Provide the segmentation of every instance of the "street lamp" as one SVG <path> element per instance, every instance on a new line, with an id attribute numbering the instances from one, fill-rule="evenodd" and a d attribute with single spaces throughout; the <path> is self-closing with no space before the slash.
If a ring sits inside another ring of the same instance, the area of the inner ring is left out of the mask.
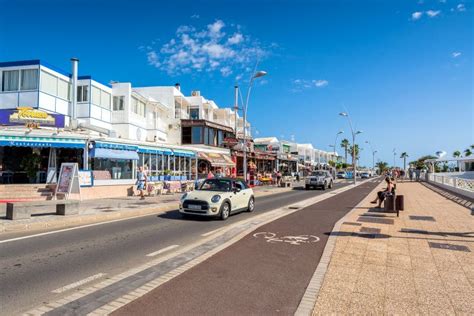
<path id="1" fill-rule="evenodd" d="M 362 133 L 361 131 L 354 131 L 350 117 L 348 113 L 346 112 L 342 112 L 338 114 L 341 116 L 347 117 L 348 121 L 349 121 L 352 137 L 353 142 L 352 143 L 353 148 L 352 153 L 353 176 L 353 180 L 355 186 L 357 182 L 356 177 L 356 158 L 355 145 L 355 141 L 356 135 Z"/>
<path id="2" fill-rule="evenodd" d="M 342 131 L 341 129 L 336 135 L 334 145 L 334 153 L 335 157 L 337 153 L 336 150 L 336 146 L 337 140 L 339 135 L 344 133 L 343 129 Z M 336 159 L 337 161 L 337 156 Z"/>
<path id="3" fill-rule="evenodd" d="M 397 153 L 396 152 L 396 148 L 394 148 L 393 151 L 394 158 L 394 162 L 393 166 L 395 169 L 396 165 L 396 157 Z"/>
<path id="4" fill-rule="evenodd" d="M 372 169 L 374 172 L 375 168 L 375 153 L 377 153 L 377 150 L 374 151 L 372 145 L 371 147 L 371 143 L 368 141 L 364 142 L 368 144 L 369 144 L 370 148 L 372 152 L 373 160 L 373 167 Z"/>
<path id="5" fill-rule="evenodd" d="M 247 182 L 247 151 L 246 130 L 247 114 L 249 99 L 253 82 L 256 79 L 264 76 L 268 73 L 264 71 L 256 71 L 252 76 L 248 87 L 246 99 L 246 102 L 244 106 L 243 113 L 243 165 L 244 181 Z"/>

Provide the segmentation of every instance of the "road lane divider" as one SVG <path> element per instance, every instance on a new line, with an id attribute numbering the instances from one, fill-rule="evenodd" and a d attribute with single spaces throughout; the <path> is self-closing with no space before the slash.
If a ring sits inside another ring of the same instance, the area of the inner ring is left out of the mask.
<path id="1" fill-rule="evenodd" d="M 52 291 L 52 293 L 59 294 L 78 287 L 82 285 L 93 281 L 101 278 L 107 274 L 101 273 L 99 273 L 94 275 L 78 281 L 62 287 Z"/>
<path id="2" fill-rule="evenodd" d="M 226 226 L 219 228 L 203 234 L 200 236 L 205 237 L 206 237 L 218 232 L 223 230 L 225 227 Z"/>
<path id="3" fill-rule="evenodd" d="M 153 257 L 163 253 L 169 251 L 178 247 L 180 246 L 178 245 L 173 245 L 166 247 L 157 251 L 150 253 L 145 256 L 149 257 Z"/>

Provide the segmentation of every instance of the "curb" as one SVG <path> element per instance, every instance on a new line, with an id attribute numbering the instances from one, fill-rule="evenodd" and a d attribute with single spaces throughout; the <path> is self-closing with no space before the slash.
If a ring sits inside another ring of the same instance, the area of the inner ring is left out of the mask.
<path id="1" fill-rule="evenodd" d="M 321 288 L 330 262 L 337 238 L 334 232 L 340 230 L 341 226 L 352 213 L 357 210 L 357 207 L 364 203 L 365 197 L 363 200 L 336 222 L 327 241 L 319 263 L 309 283 L 294 315 L 299 316 L 308 316 L 312 315 Z M 367 196 L 371 195 L 374 192 L 380 188 L 378 184 Z M 365 182 L 361 182 L 355 186 L 358 186 Z"/>

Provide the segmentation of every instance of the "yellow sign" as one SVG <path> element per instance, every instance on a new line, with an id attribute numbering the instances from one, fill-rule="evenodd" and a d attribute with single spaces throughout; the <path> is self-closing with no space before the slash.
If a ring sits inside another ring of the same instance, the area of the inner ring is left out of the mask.
<path id="1" fill-rule="evenodd" d="M 17 112 L 10 114 L 9 121 L 13 123 L 24 123 L 28 127 L 34 128 L 38 128 L 40 123 L 47 125 L 53 125 L 54 127 L 55 121 L 55 117 L 51 115 L 46 112 L 28 107 L 18 107 Z"/>

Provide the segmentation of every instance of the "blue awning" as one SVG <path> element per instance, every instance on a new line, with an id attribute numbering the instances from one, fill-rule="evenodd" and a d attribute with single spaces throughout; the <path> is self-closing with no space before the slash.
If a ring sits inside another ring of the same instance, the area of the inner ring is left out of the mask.
<path id="1" fill-rule="evenodd" d="M 184 157 L 195 157 L 195 153 L 191 151 L 184 150 L 178 149 L 173 149 L 174 155 Z"/>
<path id="2" fill-rule="evenodd" d="M 90 155 L 91 158 L 105 158 L 109 159 L 128 160 L 137 160 L 139 159 L 138 155 L 136 151 L 126 150 L 121 150 L 102 148 L 95 148 L 91 150 Z"/>
<path id="3" fill-rule="evenodd" d="M 70 148 L 85 149 L 85 140 L 81 139 L 66 138 L 54 137 L 47 137 L 25 136 L 0 136 L 0 146 L 25 147 L 37 147 Z"/>
<path id="4" fill-rule="evenodd" d="M 96 141 L 95 143 L 95 147 L 97 148 L 101 148 L 119 150 L 123 150 L 134 151 L 138 150 L 138 146 L 134 145 L 123 144 L 106 142 Z"/>

